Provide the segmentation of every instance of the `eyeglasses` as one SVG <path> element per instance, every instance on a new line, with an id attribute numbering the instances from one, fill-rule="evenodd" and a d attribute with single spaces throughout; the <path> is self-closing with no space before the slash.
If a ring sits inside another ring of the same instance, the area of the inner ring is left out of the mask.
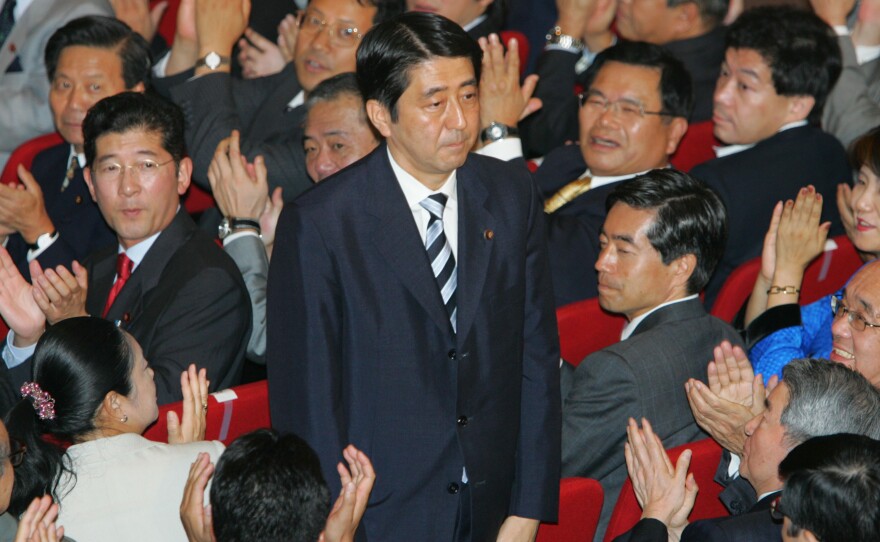
<path id="1" fill-rule="evenodd" d="M 596 113 L 605 113 L 609 108 L 619 117 L 625 120 L 634 121 L 643 119 L 645 115 L 672 116 L 670 113 L 663 111 L 646 111 L 643 104 L 632 99 L 622 98 L 615 101 L 610 101 L 600 94 L 593 91 L 582 93 L 578 96 L 580 106 L 592 109 Z"/>
<path id="2" fill-rule="evenodd" d="M 95 174 L 98 180 L 110 182 L 121 180 L 125 170 L 130 169 L 142 181 L 148 182 L 154 180 L 159 175 L 160 168 L 174 161 L 173 158 L 160 163 L 150 159 L 140 160 L 130 165 L 106 162 L 99 165 L 94 169 Z"/>
<path id="3" fill-rule="evenodd" d="M 325 28 L 328 29 L 330 42 L 335 46 L 342 47 L 352 47 L 356 46 L 361 37 L 358 28 L 342 22 L 330 24 L 317 15 L 307 11 L 302 18 L 300 25 L 300 32 L 318 33 Z"/>
<path id="4" fill-rule="evenodd" d="M 10 444 L 12 451 L 4 458 L 9 460 L 13 467 L 17 467 L 20 466 L 26 453 L 27 449 L 26 445 L 17 439 L 9 437 Z"/>
<path id="5" fill-rule="evenodd" d="M 839 318 L 846 314 L 848 323 L 854 331 L 864 331 L 866 327 L 875 328 L 880 328 L 880 324 L 870 323 L 860 314 L 849 309 L 845 306 L 842 299 L 838 296 L 831 296 L 831 308 L 835 319 Z"/>

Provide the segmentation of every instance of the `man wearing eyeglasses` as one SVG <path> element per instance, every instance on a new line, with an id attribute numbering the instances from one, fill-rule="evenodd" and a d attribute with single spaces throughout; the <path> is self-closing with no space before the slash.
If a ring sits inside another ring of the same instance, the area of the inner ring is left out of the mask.
<path id="1" fill-rule="evenodd" d="M 185 111 L 187 147 L 194 164 L 194 181 L 209 190 L 207 171 L 217 145 L 235 129 L 241 132 L 241 152 L 251 161 L 258 155 L 265 157 L 270 191 L 281 185 L 287 202 L 312 185 L 306 170 L 302 144 L 303 104 L 309 92 L 322 81 L 339 73 L 354 71 L 356 49 L 362 37 L 372 26 L 402 11 L 402 0 L 312 0 L 300 19 L 294 60 L 276 75 L 246 81 L 233 79 L 230 74 L 230 58 L 233 47 L 248 24 L 249 1 L 183 0 L 179 9 L 174 44 L 166 62 L 160 62 L 156 69 L 165 76 L 156 79 L 156 88 L 169 97 Z"/>
<path id="2" fill-rule="evenodd" d="M 185 155 L 182 114 L 177 107 L 158 97 L 125 91 L 95 103 L 83 122 L 84 148 L 87 165 L 84 179 L 106 222 L 115 232 L 118 244 L 93 253 L 82 266 L 75 262 L 69 270 L 61 266 L 43 271 L 33 264 L 34 286 L 26 284 L 4 252 L 0 249 L 0 314 L 13 330 L 2 355 L 15 389 L 30 376 L 30 357 L 46 325 L 74 316 L 100 315 L 128 331 L 140 344 L 154 374 L 158 403 L 163 404 L 181 400 L 180 375 L 190 363 L 206 368 L 213 392 L 239 383 L 250 327 L 250 302 L 242 277 L 233 261 L 197 227 L 179 202 L 190 184 L 191 162 Z"/>
<path id="3" fill-rule="evenodd" d="M 687 118 L 693 106 L 691 79 L 683 65 L 660 46 L 638 42 L 623 42 L 607 49 L 598 55 L 590 69 L 579 112 L 580 144 L 561 147 L 548 155 L 534 177 L 545 200 L 544 211 L 548 226 L 550 260 L 557 306 L 597 296 L 597 279 L 594 265 L 599 252 L 599 232 L 606 217 L 605 200 L 609 193 L 620 183 L 652 169 L 668 167 L 669 159 L 687 129 Z"/>

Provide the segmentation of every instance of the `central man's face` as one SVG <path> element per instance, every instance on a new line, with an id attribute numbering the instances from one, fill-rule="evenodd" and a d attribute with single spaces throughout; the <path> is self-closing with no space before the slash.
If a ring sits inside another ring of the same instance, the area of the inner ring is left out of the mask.
<path id="1" fill-rule="evenodd" d="M 470 58 L 435 57 L 409 69 L 408 74 L 409 85 L 397 101 L 397 120 L 391 120 L 389 111 L 371 100 L 372 108 L 381 110 L 378 122 L 375 115 L 370 115 L 380 132 L 386 138 L 393 157 L 403 169 L 431 188 L 439 187 L 452 172 L 463 164 L 476 139 L 480 124 L 480 113 L 477 80 Z"/>

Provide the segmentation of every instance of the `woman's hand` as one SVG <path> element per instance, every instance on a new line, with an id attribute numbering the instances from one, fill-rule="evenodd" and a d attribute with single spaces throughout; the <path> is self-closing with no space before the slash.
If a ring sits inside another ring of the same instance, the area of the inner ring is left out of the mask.
<path id="1" fill-rule="evenodd" d="M 19 521 L 19 525 L 14 542 L 56 542 L 62 540 L 64 533 L 64 528 L 55 525 L 58 513 L 58 505 L 53 503 L 51 496 L 45 495 L 33 500 Z"/>
<path id="2" fill-rule="evenodd" d="M 167 415 L 168 441 L 171 445 L 204 440 L 206 428 L 206 417 L 208 402 L 208 391 L 210 383 L 206 376 L 206 369 L 197 370 L 195 365 L 191 364 L 187 371 L 181 372 L 181 387 L 183 398 L 183 407 L 182 420 L 178 418 L 177 413 L 170 410 Z"/>

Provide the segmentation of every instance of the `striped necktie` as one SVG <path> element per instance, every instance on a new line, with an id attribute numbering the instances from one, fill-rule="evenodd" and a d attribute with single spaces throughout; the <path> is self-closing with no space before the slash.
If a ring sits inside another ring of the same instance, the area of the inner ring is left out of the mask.
<path id="1" fill-rule="evenodd" d="M 3 44 L 15 25 L 14 13 L 14 9 L 16 5 L 16 0 L 6 0 L 2 7 L 0 10 L 0 44 Z"/>
<path id="2" fill-rule="evenodd" d="M 457 283 L 457 272 L 455 259 L 444 232 L 442 217 L 448 197 L 443 194 L 434 194 L 420 202 L 421 206 L 428 211 L 431 216 L 428 224 L 425 244 L 427 253 L 442 299 L 447 311 L 453 331 L 456 331 L 456 313 L 457 309 L 455 295 Z"/>
<path id="3" fill-rule="evenodd" d="M 553 213 L 566 204 L 589 190 L 592 182 L 592 178 L 588 176 L 568 183 L 559 190 L 549 199 L 545 203 L 544 211 L 547 215 Z"/>

